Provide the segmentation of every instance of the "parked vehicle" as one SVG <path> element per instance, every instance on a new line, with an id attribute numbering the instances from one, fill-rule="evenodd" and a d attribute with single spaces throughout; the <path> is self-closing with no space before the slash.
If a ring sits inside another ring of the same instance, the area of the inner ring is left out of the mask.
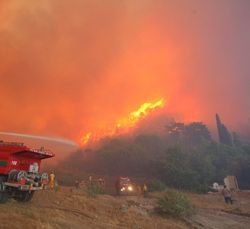
<path id="1" fill-rule="evenodd" d="M 56 156 L 50 151 L 42 149 L 32 149 L 26 146 L 22 143 L 12 142 L 8 142 L 0 141 L 0 203 L 5 203 L 9 198 L 13 198 L 18 201 L 25 202 L 30 201 L 33 196 L 35 191 L 45 189 L 49 181 L 48 174 L 46 173 L 39 174 L 40 168 L 41 160 Z"/>
<path id="2" fill-rule="evenodd" d="M 119 177 L 116 182 L 116 189 L 117 195 L 126 194 L 126 195 L 130 194 L 134 194 L 135 192 L 136 191 L 134 186 L 131 181 L 128 177 Z"/>

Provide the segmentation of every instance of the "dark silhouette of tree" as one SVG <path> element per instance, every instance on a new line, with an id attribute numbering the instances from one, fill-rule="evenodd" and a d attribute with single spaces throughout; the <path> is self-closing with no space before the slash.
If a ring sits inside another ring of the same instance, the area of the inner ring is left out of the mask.
<path id="1" fill-rule="evenodd" d="M 209 131 L 206 125 L 205 125 L 201 122 L 193 122 L 185 126 L 186 133 L 192 142 L 198 143 L 199 142 L 203 140 L 206 140 L 211 141 L 212 139 Z"/>
<path id="2" fill-rule="evenodd" d="M 232 143 L 232 138 L 228 130 L 224 124 L 222 123 L 218 114 L 216 114 L 216 121 L 218 133 L 219 138 L 219 142 L 226 145 L 230 146 L 234 145 Z"/>
<path id="3" fill-rule="evenodd" d="M 175 143 L 184 143 L 184 141 L 187 147 L 187 144 L 191 145 L 195 144 L 199 144 L 203 143 L 204 139 L 206 141 L 211 141 L 212 139 L 209 131 L 206 125 L 205 125 L 201 122 L 193 122 L 189 124 L 186 125 L 183 123 L 174 122 L 166 127 L 170 142 Z"/>

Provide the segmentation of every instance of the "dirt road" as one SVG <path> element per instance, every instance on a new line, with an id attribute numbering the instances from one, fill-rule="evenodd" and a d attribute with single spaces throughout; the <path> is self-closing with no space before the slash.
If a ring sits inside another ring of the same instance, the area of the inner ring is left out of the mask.
<path id="1" fill-rule="evenodd" d="M 250 225 L 250 218 L 248 217 L 238 215 L 231 213 L 227 213 L 219 210 L 199 209 L 199 213 L 193 217 L 193 225 L 197 227 L 197 228 L 218 229 L 249 229 Z"/>
<path id="2" fill-rule="evenodd" d="M 250 193 L 246 192 L 240 192 L 234 194 L 235 201 L 233 205 L 226 205 L 223 200 L 223 198 L 220 194 L 216 193 L 204 195 L 197 195 L 191 194 L 189 195 L 195 205 L 197 209 L 195 214 L 190 221 L 193 226 L 197 228 L 220 229 L 246 229 L 250 228 Z"/>

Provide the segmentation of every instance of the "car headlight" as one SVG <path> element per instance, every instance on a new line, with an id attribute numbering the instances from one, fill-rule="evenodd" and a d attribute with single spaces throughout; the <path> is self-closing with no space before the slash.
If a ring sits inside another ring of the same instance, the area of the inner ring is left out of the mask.
<path id="1" fill-rule="evenodd" d="M 128 190 L 131 191 L 133 191 L 133 187 L 132 186 L 128 186 Z"/>

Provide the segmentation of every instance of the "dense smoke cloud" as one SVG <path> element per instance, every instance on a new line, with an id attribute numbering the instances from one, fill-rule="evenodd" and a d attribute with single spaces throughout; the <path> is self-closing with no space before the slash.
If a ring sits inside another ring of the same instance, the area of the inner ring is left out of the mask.
<path id="1" fill-rule="evenodd" d="M 233 128 L 248 122 L 250 115 L 250 70 L 248 63 L 250 56 L 250 32 L 248 24 L 250 20 L 250 4 L 248 0 L 234 1 L 207 1 L 121 0 L 72 0 L 45 0 L 41 1 L 23 0 L 0 0 L 0 99 L 1 105 L 0 120 L 1 130 L 37 134 L 56 135 L 78 140 L 82 133 L 97 128 L 104 128 L 115 120 L 126 115 L 146 101 L 154 101 L 163 97 L 167 100 L 166 111 L 179 119 L 186 121 L 200 120 L 214 126 L 214 115 L 217 111 L 227 123 Z"/>

